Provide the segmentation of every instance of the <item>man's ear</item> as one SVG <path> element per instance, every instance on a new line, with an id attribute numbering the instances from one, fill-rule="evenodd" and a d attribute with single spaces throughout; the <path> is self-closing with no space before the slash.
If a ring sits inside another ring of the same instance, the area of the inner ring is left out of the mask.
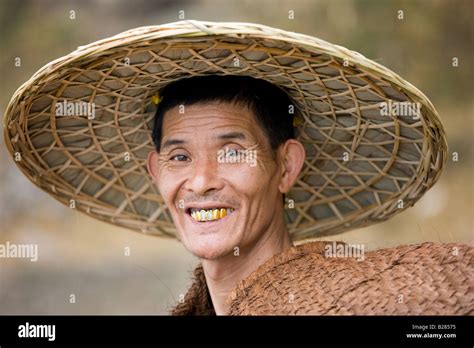
<path id="1" fill-rule="evenodd" d="M 279 188 L 280 192 L 287 193 L 291 188 L 299 175 L 304 163 L 305 155 L 305 151 L 303 145 L 298 141 L 294 139 L 288 139 L 285 143 L 281 145 L 279 150 L 280 154 L 282 172 L 281 172 Z"/>
<path id="2" fill-rule="evenodd" d="M 148 172 L 153 179 L 154 182 L 157 183 L 158 177 L 158 156 L 159 156 L 155 148 L 148 153 L 147 160 L 147 168 Z"/>

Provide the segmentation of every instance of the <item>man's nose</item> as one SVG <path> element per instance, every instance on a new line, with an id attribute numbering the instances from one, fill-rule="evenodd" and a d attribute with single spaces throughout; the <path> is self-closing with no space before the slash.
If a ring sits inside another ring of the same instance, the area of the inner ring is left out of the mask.
<path id="1" fill-rule="evenodd" d="M 224 184 L 222 180 L 218 175 L 218 164 L 216 158 L 202 158 L 194 161 L 189 179 L 186 181 L 185 188 L 186 189 L 193 192 L 198 195 L 204 195 L 214 190 L 218 190 L 222 189 Z"/>

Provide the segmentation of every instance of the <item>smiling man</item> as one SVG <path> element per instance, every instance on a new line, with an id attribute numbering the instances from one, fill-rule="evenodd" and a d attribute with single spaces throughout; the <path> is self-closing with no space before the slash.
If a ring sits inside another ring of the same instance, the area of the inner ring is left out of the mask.
<path id="1" fill-rule="evenodd" d="M 183 80 L 169 86 L 162 91 L 163 101 L 158 108 L 153 135 L 158 150 L 150 153 L 148 163 L 149 170 L 171 212 L 180 239 L 188 250 L 201 259 L 206 281 L 217 314 L 227 313 L 226 299 L 239 281 L 245 278 L 266 260 L 292 246 L 284 218 L 283 195 L 288 192 L 298 176 L 303 165 L 305 155 L 303 145 L 294 139 L 292 117 L 288 112 L 292 104 L 284 92 L 267 82 L 246 77 L 225 77 L 212 76 Z M 246 157 L 252 150 L 256 155 L 256 165 L 252 167 Z M 239 162 L 232 159 L 238 156 Z M 226 156 L 219 156 L 224 151 Z"/>
<path id="2" fill-rule="evenodd" d="M 387 68 L 357 53 L 314 37 L 251 23 L 207 22 L 188 20 L 133 29 L 104 40 L 94 42 L 49 63 L 18 89 L 6 109 L 4 123 L 5 145 L 16 165 L 37 186 L 69 207 L 111 224 L 151 235 L 177 237 L 189 251 L 200 259 L 190 289 L 171 312 L 178 315 L 313 314 L 474 314 L 473 247 L 459 243 L 427 243 L 366 252 L 365 246 L 312 240 L 384 221 L 414 205 L 437 181 L 448 157 L 445 130 L 435 107 L 421 91 Z M 65 116 L 58 105 L 80 105 Z M 416 118 L 411 111 L 406 105 L 416 106 Z M 388 104 L 396 113 L 383 111 Z M 94 117 L 81 112 L 85 106 Z"/>
<path id="3" fill-rule="evenodd" d="M 304 164 L 305 152 L 303 145 L 294 138 L 292 103 L 286 94 L 276 86 L 262 80 L 239 76 L 207 76 L 180 80 L 165 87 L 161 94 L 163 99 L 156 112 L 153 134 L 156 150 L 149 152 L 148 169 L 171 213 L 179 238 L 187 249 L 201 260 L 201 264 L 195 271 L 195 280 L 184 300 L 173 310 L 173 314 L 328 314 L 332 313 L 385 314 L 417 313 L 415 309 L 402 305 L 396 306 L 395 296 L 408 296 L 414 306 L 418 306 L 421 296 L 424 301 L 436 295 L 436 291 L 417 290 L 416 279 L 434 268 L 442 268 L 442 258 L 451 258 L 454 273 L 467 271 L 468 258 L 462 260 L 451 253 L 453 247 L 472 256 L 472 250 L 462 245 L 435 245 L 427 243 L 416 247 L 401 247 L 368 254 L 368 263 L 359 264 L 350 256 L 362 250 L 356 250 L 331 261 L 331 257 L 338 256 L 337 247 L 322 242 L 293 247 L 284 217 L 285 202 L 284 198 L 295 182 Z M 415 256 L 419 258 L 416 270 L 408 263 L 391 274 L 390 258 L 402 263 Z M 457 307 L 430 308 L 441 313 L 470 310 L 459 302 Z M 257 154 L 255 166 L 250 166 L 245 157 L 252 150 Z M 456 281 L 443 279 L 443 287 L 455 289 L 459 287 Z M 387 297 L 393 297 L 393 304 L 386 308 L 380 302 Z M 343 296 L 359 298 L 359 304 L 349 304 Z M 366 291 L 373 291 L 374 295 L 368 300 L 363 298 Z M 391 282 L 392 288 L 382 287 L 387 282 Z M 334 279 L 329 270 L 338 275 Z M 470 299 L 462 299 L 466 306 Z"/>

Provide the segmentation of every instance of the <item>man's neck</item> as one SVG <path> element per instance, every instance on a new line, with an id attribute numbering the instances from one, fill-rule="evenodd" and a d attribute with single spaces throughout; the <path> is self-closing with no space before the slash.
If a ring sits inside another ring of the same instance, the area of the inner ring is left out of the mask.
<path id="1" fill-rule="evenodd" d="M 265 235 L 254 244 L 247 248 L 238 249 L 238 255 L 233 253 L 217 260 L 202 260 L 202 264 L 207 284 L 216 314 L 219 315 L 225 315 L 228 310 L 226 302 L 230 294 L 237 286 L 239 282 L 247 277 L 261 265 L 266 261 L 276 254 L 288 249 L 292 246 L 284 221 L 278 226 L 271 226 Z"/>

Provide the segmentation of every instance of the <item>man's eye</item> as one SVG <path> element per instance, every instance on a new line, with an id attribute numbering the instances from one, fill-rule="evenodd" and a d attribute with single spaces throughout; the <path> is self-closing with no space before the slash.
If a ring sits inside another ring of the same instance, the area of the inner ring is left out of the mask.
<path id="1" fill-rule="evenodd" d="M 188 159 L 188 157 L 184 155 L 176 155 L 170 158 L 173 161 L 187 161 Z"/>
<path id="2" fill-rule="evenodd" d="M 230 149 L 226 152 L 226 156 L 229 157 L 233 157 L 238 155 L 240 151 L 236 149 Z"/>

